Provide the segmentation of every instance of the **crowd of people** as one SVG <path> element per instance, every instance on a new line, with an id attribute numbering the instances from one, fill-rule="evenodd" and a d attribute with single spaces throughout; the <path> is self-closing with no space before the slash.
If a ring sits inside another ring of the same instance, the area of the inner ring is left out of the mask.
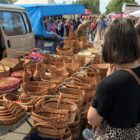
<path id="1" fill-rule="evenodd" d="M 45 23 L 46 31 L 49 32 L 53 32 L 60 36 L 64 38 L 68 36 L 69 35 L 69 31 L 72 31 L 77 32 L 77 37 L 84 35 L 88 36 L 91 40 L 92 41 L 94 41 L 96 32 L 98 35 L 98 37 L 101 41 L 103 38 L 103 36 L 105 29 L 107 26 L 108 25 L 106 17 L 102 15 L 103 16 L 82 16 L 78 17 L 75 21 L 75 19 L 71 19 L 61 18 L 62 19 L 56 18 L 47 18 L 45 19 Z"/>

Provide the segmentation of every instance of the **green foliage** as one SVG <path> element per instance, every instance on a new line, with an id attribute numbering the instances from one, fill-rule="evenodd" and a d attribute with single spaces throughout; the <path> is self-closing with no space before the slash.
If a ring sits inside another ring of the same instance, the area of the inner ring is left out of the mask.
<path id="1" fill-rule="evenodd" d="M 124 3 L 127 3 L 136 4 L 135 0 L 111 0 L 107 6 L 106 9 L 106 14 L 113 12 L 121 12 L 122 11 L 122 7 Z"/>
<path id="2" fill-rule="evenodd" d="M 0 3 L 5 3 L 12 4 L 18 0 L 0 0 Z"/>
<path id="3" fill-rule="evenodd" d="M 100 0 L 78 0 L 74 3 L 79 4 L 84 4 L 85 8 L 89 9 L 94 13 L 98 14 L 100 12 L 99 9 L 100 4 Z"/>

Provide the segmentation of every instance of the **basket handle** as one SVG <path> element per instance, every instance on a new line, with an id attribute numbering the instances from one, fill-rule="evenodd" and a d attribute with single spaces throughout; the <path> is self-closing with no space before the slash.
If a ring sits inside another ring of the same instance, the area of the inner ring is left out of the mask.
<path id="1" fill-rule="evenodd" d="M 56 48 L 59 48 L 62 43 L 64 43 L 64 41 L 61 41 Z"/>
<path id="2" fill-rule="evenodd" d="M 57 91 L 65 84 L 63 83 L 62 83 L 58 85 L 55 89 L 53 93 L 55 93 L 53 94 L 57 93 Z"/>
<path id="3" fill-rule="evenodd" d="M 0 64 L 2 67 L 4 71 L 5 73 L 6 71 L 6 69 L 4 65 L 0 62 Z"/>
<path id="4" fill-rule="evenodd" d="M 57 105 L 57 109 L 59 109 L 59 106 L 61 102 L 62 98 L 62 94 L 61 93 L 58 99 Z"/>
<path id="5" fill-rule="evenodd" d="M 5 49 L 3 56 L 7 55 L 5 54 L 9 52 L 14 52 L 16 55 L 20 53 L 23 53 L 25 57 L 25 54 L 28 54 L 30 52 L 18 51 L 11 49 L 7 49 L 6 51 Z M 15 57 L 18 58 L 18 56 Z M 19 58 L 19 60 L 20 60 L 20 59 Z"/>

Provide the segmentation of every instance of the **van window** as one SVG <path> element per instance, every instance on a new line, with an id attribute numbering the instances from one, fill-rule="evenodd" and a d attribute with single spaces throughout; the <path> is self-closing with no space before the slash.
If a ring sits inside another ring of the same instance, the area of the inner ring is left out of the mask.
<path id="1" fill-rule="evenodd" d="M 23 17 L 25 22 L 27 33 L 31 33 L 32 31 L 31 25 L 29 21 L 28 17 L 26 13 L 23 13 Z"/>
<path id="2" fill-rule="evenodd" d="M 4 31 L 6 35 L 10 36 L 21 35 L 26 34 L 26 31 L 22 16 L 20 13 L 16 12 L 10 12 L 4 11 L 0 11 L 0 24 Z"/>

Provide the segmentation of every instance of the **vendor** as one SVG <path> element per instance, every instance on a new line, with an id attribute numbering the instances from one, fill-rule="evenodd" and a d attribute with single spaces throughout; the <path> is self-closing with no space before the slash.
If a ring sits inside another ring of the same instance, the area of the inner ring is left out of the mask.
<path id="1" fill-rule="evenodd" d="M 81 36 L 86 36 L 87 34 L 87 30 L 91 22 L 90 21 L 86 21 L 86 22 L 79 25 L 76 31 L 76 34 L 79 39 Z"/>
<path id="2" fill-rule="evenodd" d="M 4 55 L 4 51 L 5 53 L 6 47 L 4 41 L 3 34 L 2 33 L 2 29 L 0 27 L 0 59 L 1 61 Z"/>

